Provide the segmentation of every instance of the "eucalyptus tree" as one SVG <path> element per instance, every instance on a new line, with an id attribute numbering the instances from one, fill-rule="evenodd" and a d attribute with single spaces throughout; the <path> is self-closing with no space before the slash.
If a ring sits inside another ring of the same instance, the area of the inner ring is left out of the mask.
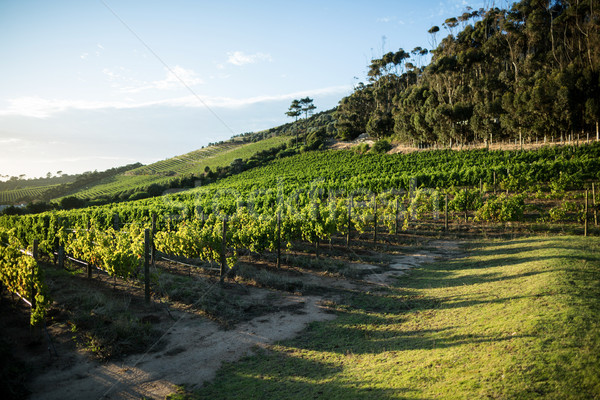
<path id="1" fill-rule="evenodd" d="M 431 36 L 430 41 L 431 48 L 434 49 L 437 47 L 437 33 L 439 32 L 440 28 L 437 26 L 432 26 L 428 31 L 428 32 Z"/>
<path id="2" fill-rule="evenodd" d="M 336 120 L 335 124 L 339 137 L 345 140 L 353 140 L 361 134 L 366 132 L 366 127 L 371 114 L 375 108 L 375 104 L 372 85 L 364 85 L 361 81 L 355 89 L 354 93 L 344 98 L 340 101 L 335 113 Z"/>

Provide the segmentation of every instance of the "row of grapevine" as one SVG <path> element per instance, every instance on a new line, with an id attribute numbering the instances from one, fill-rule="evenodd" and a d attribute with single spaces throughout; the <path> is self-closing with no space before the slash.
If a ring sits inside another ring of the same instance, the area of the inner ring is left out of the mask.
<path id="1" fill-rule="evenodd" d="M 570 214 L 581 220 L 581 201 L 562 202 L 562 197 L 574 195 L 564 191 L 573 182 L 594 179 L 598 173 L 599 145 L 591 145 L 575 148 L 548 148 L 530 152 L 445 151 L 417 153 L 405 156 L 387 155 L 358 156 L 350 152 L 331 152 L 309 153 L 281 160 L 193 191 L 132 202 L 68 211 L 50 212 L 33 215 L 0 217 L 0 226 L 12 229 L 15 237 L 26 246 L 38 239 L 41 250 L 50 253 L 61 243 L 71 254 L 90 262 L 111 274 L 127 278 L 135 274 L 141 262 L 143 228 L 149 228 L 153 213 L 158 216 L 155 233 L 156 248 L 166 253 L 217 261 L 222 257 L 223 220 L 227 219 L 226 241 L 230 247 L 258 252 L 274 249 L 279 238 L 275 233 L 277 225 L 285 245 L 298 240 L 313 242 L 330 239 L 334 234 L 347 234 L 350 229 L 361 233 L 385 226 L 391 234 L 409 226 L 412 221 L 439 218 L 445 207 L 444 200 L 449 194 L 449 210 L 472 216 L 478 221 L 503 221 L 520 220 L 531 199 L 546 197 L 559 204 L 542 217 L 554 221 L 564 219 Z M 534 179 L 536 188 L 515 194 L 527 179 Z M 427 189 L 422 182 L 443 182 L 436 189 Z M 475 182 L 480 188 L 456 187 L 452 182 L 464 185 Z M 123 231 L 114 226 L 114 214 L 119 215 Z M 504 191 L 500 195 L 488 193 L 492 188 Z M 552 191 L 546 196 L 541 190 Z M 232 255 L 228 263 L 236 262 Z"/>
<path id="2" fill-rule="evenodd" d="M 393 234 L 407 228 L 412 221 L 439 220 L 442 212 L 452 210 L 467 214 L 472 213 L 478 221 L 503 221 L 521 219 L 524 206 L 524 196 L 503 194 L 499 196 L 491 195 L 484 200 L 479 189 L 462 189 L 454 191 L 451 196 L 440 190 L 417 189 L 410 194 L 391 191 L 375 195 L 367 192 L 348 197 L 324 196 L 317 190 L 304 198 L 300 196 L 271 204 L 269 199 L 262 199 L 262 203 L 270 204 L 270 212 L 263 207 L 260 214 L 241 203 L 228 214 L 221 213 L 219 207 L 208 213 L 202 212 L 186 218 L 162 220 L 162 228 L 156 230 L 153 240 L 157 250 L 166 254 L 224 263 L 225 246 L 234 249 L 244 249 L 258 253 L 273 251 L 282 245 L 289 247 L 295 240 L 313 243 L 330 239 L 337 234 L 348 235 L 352 230 L 360 233 L 373 232 L 375 241 L 377 233 L 386 227 L 388 233 Z M 41 249 L 49 253 L 57 244 L 64 246 L 66 252 L 103 270 L 110 275 L 127 279 L 137 276 L 142 266 L 144 250 L 144 231 L 150 223 L 130 223 L 122 230 L 111 227 L 101 229 L 96 226 L 108 222 L 101 218 L 97 220 L 58 217 L 52 214 L 15 218 L 13 230 L 2 229 L 3 255 L 0 264 L 2 282 L 12 291 L 35 299 L 32 321 L 40 319 L 47 304 L 43 280 L 34 260 L 23 255 L 21 238 L 27 241 L 39 241 Z M 225 261 L 230 268 L 236 263 L 237 251 L 232 251 Z M 79 215 L 72 211 L 74 217 Z M 31 223 L 23 224 L 27 220 Z"/>
<path id="3" fill-rule="evenodd" d="M 33 325 L 41 321 L 44 317 L 50 301 L 42 270 L 38 266 L 37 261 L 33 256 L 33 247 L 26 251 L 24 250 L 22 244 L 15 236 L 13 231 L 0 228 L 0 283 L 9 291 L 16 294 L 29 303 L 32 309 L 30 323 Z"/>

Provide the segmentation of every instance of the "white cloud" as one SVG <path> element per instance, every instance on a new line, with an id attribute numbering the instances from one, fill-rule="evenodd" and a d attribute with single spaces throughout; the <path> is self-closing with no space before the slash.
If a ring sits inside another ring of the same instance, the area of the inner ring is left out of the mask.
<path id="1" fill-rule="evenodd" d="M 81 54 L 80 57 L 82 59 L 86 59 L 89 55 L 89 53 L 85 52 Z"/>
<path id="2" fill-rule="evenodd" d="M 47 118 L 59 113 L 71 110 L 89 110 L 124 109 L 136 109 L 153 106 L 202 108 L 206 106 L 213 108 L 235 108 L 249 106 L 260 103 L 287 100 L 309 96 L 314 97 L 339 94 L 343 95 L 351 92 L 352 86 L 336 86 L 304 91 L 272 95 L 266 95 L 243 98 L 196 96 L 192 95 L 148 101 L 137 101 L 129 98 L 122 101 L 97 101 L 62 99 L 47 99 L 37 96 L 20 97 L 8 100 L 8 107 L 0 110 L 0 116 L 14 115 L 37 118 Z"/>
<path id="3" fill-rule="evenodd" d="M 13 144 L 22 142 L 22 139 L 16 138 L 0 138 L 0 144 L 5 145 L 9 144 Z"/>
<path id="4" fill-rule="evenodd" d="M 193 86 L 204 83 L 202 79 L 198 77 L 196 73 L 193 70 L 184 68 L 179 66 L 174 66 L 171 70 L 167 70 L 167 75 L 165 79 L 158 81 L 151 82 L 156 89 L 162 90 L 175 88 L 179 88 L 183 83 L 187 86 Z"/>
<path id="5" fill-rule="evenodd" d="M 104 69 L 103 72 L 113 84 L 113 86 L 126 93 L 137 93 L 149 90 L 166 90 L 179 89 L 185 86 L 190 87 L 205 83 L 203 79 L 199 78 L 193 70 L 184 68 L 180 66 L 175 66 L 170 69 L 164 68 L 166 75 L 164 79 L 152 81 L 140 81 L 109 69 Z"/>
<path id="6" fill-rule="evenodd" d="M 241 51 L 236 51 L 232 52 L 227 52 L 228 58 L 227 62 L 234 65 L 238 66 L 242 66 L 242 65 L 255 63 L 261 61 L 265 61 L 272 62 L 272 57 L 268 54 L 259 52 L 252 54 L 246 54 Z"/>

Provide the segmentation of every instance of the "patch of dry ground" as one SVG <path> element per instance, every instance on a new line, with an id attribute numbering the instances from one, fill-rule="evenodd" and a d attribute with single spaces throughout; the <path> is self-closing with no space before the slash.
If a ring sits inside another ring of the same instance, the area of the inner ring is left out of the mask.
<path id="1" fill-rule="evenodd" d="M 150 319 L 164 332 L 160 345 L 149 349 L 145 354 L 125 356 L 121 361 L 104 363 L 92 360 L 81 351 L 73 348 L 67 352 L 67 343 L 58 343 L 59 357 L 46 364 L 43 371 L 37 375 L 28 387 L 32 392 L 31 399 L 114 399 L 163 398 L 176 390 L 176 385 L 184 385 L 193 389 L 212 379 L 223 362 L 232 362 L 252 353 L 254 348 L 297 336 L 311 321 L 322 321 L 334 319 L 335 315 L 324 306 L 325 295 L 314 295 L 284 294 L 277 297 L 277 311 L 237 324 L 233 329 L 223 330 L 218 324 L 184 308 L 172 310 L 171 319 L 164 308 L 156 311 Z M 365 264 L 352 264 L 353 268 L 373 270 L 361 280 L 312 275 L 305 277 L 313 283 L 334 289 L 349 290 L 370 290 L 375 286 L 388 286 L 411 268 L 443 258 L 453 258 L 460 255 L 459 243 L 451 241 L 435 241 L 422 248 L 393 256 L 393 260 L 387 268 Z M 266 289 L 250 288 L 248 295 L 266 298 L 273 293 Z"/>

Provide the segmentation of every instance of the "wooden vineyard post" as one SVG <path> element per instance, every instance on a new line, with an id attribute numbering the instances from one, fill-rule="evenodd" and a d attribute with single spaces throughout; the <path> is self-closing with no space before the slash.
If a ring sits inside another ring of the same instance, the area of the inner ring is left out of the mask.
<path id="1" fill-rule="evenodd" d="M 318 235 L 316 235 L 315 249 L 315 253 L 316 259 L 319 259 L 320 247 L 320 241 Z M 318 204 L 316 207 L 316 218 L 317 224 L 320 220 L 320 210 Z"/>
<path id="2" fill-rule="evenodd" d="M 445 197 L 444 216 L 444 229 L 447 233 L 448 229 L 448 194 L 446 193 Z"/>
<path id="3" fill-rule="evenodd" d="M 594 211 L 594 225 L 597 226 L 598 224 L 597 213 L 596 200 L 595 189 L 595 185 L 596 184 L 592 183 L 592 203 Z"/>
<path id="4" fill-rule="evenodd" d="M 115 231 L 119 231 L 120 229 L 120 225 L 119 214 L 117 213 L 115 213 L 113 217 L 113 227 Z"/>
<path id="5" fill-rule="evenodd" d="M 37 266 L 38 256 L 38 249 L 39 243 L 37 239 L 34 239 L 33 242 L 32 256 L 36 262 L 33 264 L 31 272 L 30 288 L 31 298 L 30 298 L 32 313 L 33 313 L 36 307 L 36 303 L 35 298 L 36 295 L 35 290 L 35 275 Z"/>
<path id="6" fill-rule="evenodd" d="M 60 245 L 59 246 L 57 252 L 57 259 L 58 267 L 61 269 L 65 268 L 64 267 L 64 246 Z"/>
<path id="7" fill-rule="evenodd" d="M 222 239 L 221 250 L 221 254 L 220 277 L 220 283 L 223 284 L 224 282 L 226 267 L 227 260 L 226 259 L 226 240 L 227 222 L 227 218 L 223 218 L 222 229 Z"/>
<path id="8" fill-rule="evenodd" d="M 494 192 L 494 196 L 496 193 L 496 173 L 497 172 L 493 171 L 493 182 Z"/>
<path id="9" fill-rule="evenodd" d="M 396 196 L 395 203 L 395 232 L 397 236 L 399 232 L 399 201 L 397 197 Z"/>
<path id="10" fill-rule="evenodd" d="M 278 270 L 281 266 L 281 213 L 282 212 L 278 211 L 277 216 L 277 261 L 276 266 Z"/>
<path id="11" fill-rule="evenodd" d="M 34 256 L 36 263 L 33 264 L 31 268 L 30 282 L 29 283 L 31 311 L 31 316 L 33 316 L 37 305 L 36 304 L 35 279 L 36 268 L 38 268 L 37 263 L 37 258 Z M 39 322 L 34 325 L 30 325 L 30 332 L 32 336 L 39 338 L 41 332 L 40 329 Z M 34 255 L 37 250 L 37 240 L 34 240 Z"/>
<path id="12" fill-rule="evenodd" d="M 33 242 L 32 256 L 37 262 L 39 256 L 38 251 L 39 243 L 37 239 L 34 239 Z"/>
<path id="13" fill-rule="evenodd" d="M 348 223 L 347 230 L 346 245 L 349 249 L 350 246 L 351 232 L 351 228 L 352 208 L 353 200 L 352 196 L 350 196 L 348 202 Z"/>
<path id="14" fill-rule="evenodd" d="M 377 199 L 376 195 L 373 196 L 374 206 L 374 233 L 373 237 L 374 245 L 377 245 L 377 203 Z"/>
<path id="15" fill-rule="evenodd" d="M 86 269 L 87 277 L 88 279 L 92 279 L 93 275 L 93 271 L 91 262 L 87 262 L 86 265 Z"/>
<path id="16" fill-rule="evenodd" d="M 144 286 L 145 302 L 148 303 L 150 302 L 150 273 L 149 269 L 150 259 L 150 230 L 146 228 L 144 231 Z"/>
<path id="17" fill-rule="evenodd" d="M 584 236 L 588 237 L 588 189 L 586 189 L 585 194 L 585 200 L 584 219 Z"/>
<path id="18" fill-rule="evenodd" d="M 157 217 L 156 213 L 152 213 L 151 227 L 150 244 L 150 256 L 151 262 L 154 267 L 155 264 L 155 253 L 154 238 L 156 231 L 156 223 Z"/>

